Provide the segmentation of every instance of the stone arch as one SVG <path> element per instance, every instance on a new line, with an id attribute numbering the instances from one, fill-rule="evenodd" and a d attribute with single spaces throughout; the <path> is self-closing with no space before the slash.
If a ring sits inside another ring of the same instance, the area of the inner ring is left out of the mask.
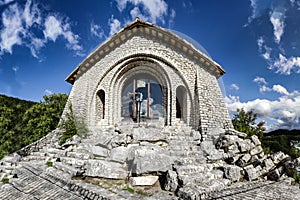
<path id="1" fill-rule="evenodd" d="M 161 104 L 163 112 L 165 119 L 165 124 L 167 124 L 168 119 L 172 116 L 169 116 L 170 110 L 168 106 L 168 100 L 169 102 L 168 96 L 170 96 L 170 90 L 171 84 L 169 78 L 163 68 L 159 64 L 154 62 L 150 62 L 144 59 L 140 60 L 135 60 L 126 64 L 120 71 L 116 77 L 115 75 L 115 80 L 111 82 L 112 87 L 113 86 L 112 90 L 116 93 L 113 94 L 116 96 L 123 96 L 122 92 L 123 92 L 125 87 L 136 78 L 137 79 L 141 79 L 150 80 L 159 84 L 160 89 L 162 97 Z M 121 98 L 116 98 L 117 102 L 113 104 L 118 105 L 117 108 L 115 119 L 120 119 L 121 114 L 122 102 Z"/>
<path id="2" fill-rule="evenodd" d="M 133 54 L 133 55 L 122 58 L 102 74 L 99 77 L 95 93 L 101 88 L 105 88 L 106 94 L 106 109 L 105 124 L 112 125 L 121 120 L 121 112 L 122 103 L 120 98 L 116 98 L 122 96 L 122 89 L 127 79 L 123 77 L 133 76 L 136 74 L 133 69 L 137 69 L 155 77 L 156 77 L 158 83 L 162 86 L 163 100 L 163 106 L 165 109 L 165 125 L 174 125 L 176 117 L 176 89 L 179 82 L 186 90 L 188 102 L 193 101 L 195 97 L 192 95 L 190 85 L 184 76 L 175 64 L 173 65 L 162 57 L 158 57 L 150 54 Z M 195 106 L 191 103 L 188 103 L 187 109 L 188 109 L 185 120 L 188 125 L 194 126 L 195 121 L 193 117 L 196 111 L 192 108 Z M 91 99 L 92 101 L 90 105 L 95 105 L 90 107 L 91 113 L 91 117 L 95 116 L 94 112 L 96 108 L 95 101 Z M 174 76 L 176 76 L 177 81 L 174 80 Z"/>

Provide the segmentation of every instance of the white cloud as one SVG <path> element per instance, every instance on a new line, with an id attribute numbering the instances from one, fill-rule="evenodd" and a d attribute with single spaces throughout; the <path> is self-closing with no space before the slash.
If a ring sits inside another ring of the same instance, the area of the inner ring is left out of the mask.
<path id="1" fill-rule="evenodd" d="M 66 41 L 66 46 L 67 48 L 75 51 L 77 55 L 82 51 L 82 47 L 79 44 L 79 36 L 75 34 L 71 31 L 71 27 L 69 23 L 67 23 L 67 19 L 63 20 L 56 17 L 59 14 L 51 14 L 49 15 L 38 7 L 38 4 L 34 3 L 30 0 L 26 1 L 25 5 L 22 5 L 17 2 L 7 1 L 0 1 L 0 5 L 7 4 L 9 5 L 4 8 L 0 21 L 2 22 L 2 26 L 0 32 L 0 55 L 2 55 L 6 52 L 12 54 L 13 52 L 13 46 L 17 45 L 24 46 L 30 49 L 32 56 L 38 58 L 40 49 L 50 40 L 55 41 L 57 37 L 62 36 Z M 36 34 L 41 32 L 44 33 L 44 37 Z"/>
<path id="2" fill-rule="evenodd" d="M 271 14 L 270 19 L 270 20 L 273 26 L 274 32 L 275 42 L 278 43 L 279 43 L 284 32 L 284 14 L 281 12 L 275 11 Z"/>
<path id="3" fill-rule="evenodd" d="M 20 45 L 22 44 L 22 40 L 21 35 L 26 33 L 22 25 L 22 19 L 20 16 L 21 14 L 19 9 L 17 5 L 13 4 L 8 7 L 2 14 L 2 18 L 3 28 L 0 35 L 1 39 L 0 44 L 0 49 L 2 53 L 5 52 L 12 54 L 12 47 L 15 45 Z"/>
<path id="4" fill-rule="evenodd" d="M 243 108 L 247 111 L 253 110 L 257 114 L 260 119 L 265 119 L 269 121 L 275 121 L 275 123 L 268 126 L 268 130 L 282 128 L 292 129 L 296 128 L 300 128 L 299 120 L 300 118 L 300 96 L 298 91 L 294 92 L 299 94 L 296 96 L 284 95 L 273 101 L 264 99 L 257 99 L 250 101 L 245 102 L 241 102 L 238 96 L 230 96 L 225 98 L 226 104 L 229 111 L 232 114 L 236 113 L 236 108 Z"/>
<path id="5" fill-rule="evenodd" d="M 120 12 L 122 12 L 126 7 L 126 3 L 127 5 L 128 0 L 116 0 L 117 4 L 117 6 Z"/>
<path id="6" fill-rule="evenodd" d="M 281 94 L 288 95 L 289 95 L 289 93 L 286 89 L 286 88 L 280 85 L 273 85 L 272 90 Z"/>
<path id="7" fill-rule="evenodd" d="M 258 77 L 255 77 L 253 81 L 259 84 L 263 84 L 266 85 L 267 83 L 265 79 L 265 78 L 257 76 Z"/>
<path id="8" fill-rule="evenodd" d="M 45 38 L 47 38 L 55 42 L 58 36 L 61 35 L 62 35 L 63 32 L 61 24 L 61 21 L 59 20 L 54 16 L 49 16 L 46 18 L 45 25 L 45 30 L 43 31 Z"/>
<path id="9" fill-rule="evenodd" d="M 14 1 L 15 0 L 0 0 L 0 6 L 8 4 Z"/>
<path id="10" fill-rule="evenodd" d="M 239 86 L 236 84 L 231 84 L 230 89 L 233 90 L 237 90 L 235 91 L 239 90 Z"/>
<path id="11" fill-rule="evenodd" d="M 134 8 L 130 10 L 131 18 L 140 17 L 143 19 L 146 19 L 153 23 L 157 23 L 158 20 L 164 24 L 165 23 L 164 16 L 166 16 L 168 12 L 168 7 L 167 3 L 163 0 L 116 0 L 119 11 L 122 12 L 127 6 L 127 4 L 131 4 L 134 5 Z M 139 9 L 142 8 L 142 11 Z"/>
<path id="12" fill-rule="evenodd" d="M 274 62 L 270 64 L 269 68 L 272 69 L 276 69 L 277 71 L 275 72 L 288 75 L 290 74 L 293 69 L 294 71 L 295 69 L 296 73 L 300 73 L 300 57 L 294 57 L 286 58 L 284 55 L 280 54 L 279 53 L 279 58 Z"/>
<path id="13" fill-rule="evenodd" d="M 257 42 L 259 49 L 259 53 L 260 51 L 261 55 L 265 60 L 270 61 L 270 57 L 272 50 L 272 49 L 265 45 L 265 41 L 264 41 L 263 37 L 259 37 L 259 40 L 258 38 Z"/>
<path id="14" fill-rule="evenodd" d="M 54 93 L 50 90 L 48 89 L 45 89 L 44 94 L 48 96 L 53 94 Z"/>
<path id="15" fill-rule="evenodd" d="M 103 30 L 101 26 L 96 24 L 93 22 L 92 22 L 90 26 L 90 30 L 92 35 L 100 39 L 104 38 L 105 36 L 104 30 Z"/>
<path id="16" fill-rule="evenodd" d="M 130 12 L 131 18 L 133 19 L 137 18 L 137 17 L 141 19 L 141 20 L 148 21 L 149 19 L 148 17 L 142 14 L 139 8 L 140 7 L 135 6 Z"/>
<path id="17" fill-rule="evenodd" d="M 113 35 L 115 33 L 120 30 L 121 26 L 121 24 L 119 20 L 114 18 L 114 16 L 112 15 L 108 22 L 110 29 L 109 35 Z"/>
<path id="18" fill-rule="evenodd" d="M 16 73 L 19 69 L 19 67 L 18 66 L 14 66 L 13 68 L 12 66 L 12 70 Z"/>
<path id="19" fill-rule="evenodd" d="M 262 93 L 272 91 L 272 89 L 264 85 L 262 86 L 260 86 L 259 91 Z"/>

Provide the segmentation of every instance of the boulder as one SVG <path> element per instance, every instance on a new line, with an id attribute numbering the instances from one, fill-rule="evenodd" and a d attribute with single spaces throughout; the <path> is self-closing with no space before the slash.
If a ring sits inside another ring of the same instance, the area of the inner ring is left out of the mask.
<path id="1" fill-rule="evenodd" d="M 167 138 L 167 134 L 165 134 L 161 131 L 155 128 L 146 128 L 148 129 L 142 128 L 134 128 L 133 131 L 133 139 L 137 141 L 155 141 L 166 140 Z"/>
<path id="2" fill-rule="evenodd" d="M 259 176 L 259 172 L 258 174 L 256 167 L 255 169 L 253 165 L 249 165 L 245 167 L 244 168 L 244 169 L 246 177 L 249 181 L 257 179 Z"/>
<path id="3" fill-rule="evenodd" d="M 106 148 L 99 146 L 90 146 L 90 152 L 96 157 L 107 157 L 109 152 L 110 151 Z"/>
<path id="4" fill-rule="evenodd" d="M 151 186 L 153 185 L 158 181 L 159 177 L 157 176 L 141 176 L 139 177 L 130 177 L 129 181 L 132 186 Z"/>
<path id="5" fill-rule="evenodd" d="M 236 165 L 243 167 L 241 166 L 245 166 L 245 164 L 246 164 L 250 161 L 251 157 L 251 155 L 250 154 L 246 154 L 244 155 L 238 160 L 236 164 L 238 164 Z"/>
<path id="6" fill-rule="evenodd" d="M 244 139 L 246 140 L 239 140 L 238 139 L 237 144 L 241 153 L 246 153 L 250 151 L 251 149 L 251 141 L 248 139 Z"/>
<path id="7" fill-rule="evenodd" d="M 274 163 L 271 158 L 268 158 L 263 161 L 263 165 L 266 170 L 267 171 L 268 171 L 274 168 L 275 167 Z"/>
<path id="8" fill-rule="evenodd" d="M 252 135 L 251 138 L 251 139 L 255 146 L 261 145 L 261 143 L 257 136 L 256 135 Z"/>
<path id="9" fill-rule="evenodd" d="M 238 137 L 243 139 L 246 138 L 247 134 L 245 133 L 240 132 L 234 129 L 230 129 L 225 131 L 227 132 L 224 134 L 231 135 L 237 135 Z"/>
<path id="10" fill-rule="evenodd" d="M 128 155 L 129 149 L 128 147 L 120 146 L 112 149 L 111 148 L 110 155 L 110 159 L 113 161 L 122 162 L 122 163 L 126 161 Z"/>
<path id="11" fill-rule="evenodd" d="M 127 177 L 128 173 L 125 166 L 119 163 L 102 160 L 88 160 L 86 164 L 86 168 L 85 175 L 87 176 L 94 177 L 98 177 L 114 179 L 124 179 Z"/>
<path id="12" fill-rule="evenodd" d="M 271 155 L 271 157 L 273 161 L 276 165 L 286 158 L 289 157 L 289 156 L 280 151 L 281 152 L 277 152 Z"/>
<path id="13" fill-rule="evenodd" d="M 178 186 L 178 182 L 177 173 L 175 171 L 169 170 L 168 170 L 166 175 L 164 185 L 163 185 L 165 190 L 173 192 L 175 192 Z"/>
<path id="14" fill-rule="evenodd" d="M 261 145 L 257 146 L 250 151 L 250 154 L 251 156 L 259 154 L 263 151 L 262 147 L 260 146 Z"/>
<path id="15" fill-rule="evenodd" d="M 155 172 L 165 172 L 170 169 L 172 169 L 172 167 L 173 159 L 169 156 L 164 153 L 163 149 L 155 145 L 150 145 L 148 146 L 142 146 L 132 147 L 129 152 L 128 157 L 128 168 L 131 173 L 136 174 L 143 174 Z"/>
<path id="16" fill-rule="evenodd" d="M 231 165 L 224 168 L 224 174 L 225 178 L 226 178 L 234 182 L 234 181 L 238 181 L 241 177 L 241 174 L 242 168 L 241 168 L 237 166 Z"/>
<path id="17" fill-rule="evenodd" d="M 217 149 L 222 148 L 223 148 L 223 149 L 228 147 L 234 144 L 236 144 L 234 143 L 238 140 L 238 136 L 234 135 L 223 135 L 225 136 L 221 136 L 218 141 L 217 140 L 216 147 Z"/>

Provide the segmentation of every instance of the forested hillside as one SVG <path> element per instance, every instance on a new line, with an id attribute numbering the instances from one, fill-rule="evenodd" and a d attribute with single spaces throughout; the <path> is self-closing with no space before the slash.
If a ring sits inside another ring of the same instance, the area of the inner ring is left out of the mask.
<path id="1" fill-rule="evenodd" d="M 282 151 L 287 154 L 288 154 L 294 158 L 299 157 L 300 155 L 299 149 L 300 147 L 300 130 L 288 130 L 280 129 L 267 133 L 265 133 L 262 142 L 264 146 L 269 147 L 269 149 L 273 152 Z M 298 150 L 297 148 L 294 147 L 298 147 Z"/>
<path id="2" fill-rule="evenodd" d="M 68 96 L 64 94 L 55 94 L 48 96 L 44 96 L 44 100 L 38 103 L 0 95 L 0 159 L 5 155 L 14 152 L 27 145 L 39 139 L 44 136 L 52 130 L 56 128 L 65 105 Z"/>

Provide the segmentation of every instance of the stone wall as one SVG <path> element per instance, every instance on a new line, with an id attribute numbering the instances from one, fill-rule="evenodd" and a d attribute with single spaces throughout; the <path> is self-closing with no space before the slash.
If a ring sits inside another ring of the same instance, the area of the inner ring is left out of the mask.
<path id="1" fill-rule="evenodd" d="M 139 72 L 145 71 L 151 75 L 157 78 L 166 89 L 165 94 L 167 98 L 165 100 L 167 105 L 166 112 L 166 125 L 174 125 L 176 117 L 176 91 L 177 87 L 182 86 L 187 90 L 187 103 L 186 107 L 187 111 L 186 123 L 196 129 L 200 129 L 204 134 L 209 134 L 214 128 L 232 128 L 232 126 L 216 77 L 205 70 L 207 63 L 203 62 L 196 63 L 192 60 L 179 52 L 173 50 L 160 41 L 155 40 L 139 36 L 134 36 L 125 42 L 111 51 L 104 57 L 97 62 L 93 63 L 93 66 L 76 80 L 72 89 L 69 100 L 72 103 L 75 114 L 84 118 L 90 127 L 97 127 L 101 125 L 113 125 L 121 120 L 121 102 L 120 98 L 125 80 L 137 71 L 130 73 L 130 69 L 135 68 Z M 105 119 L 99 120 L 99 110 L 97 107 L 97 92 L 102 89 L 105 93 Z"/>

